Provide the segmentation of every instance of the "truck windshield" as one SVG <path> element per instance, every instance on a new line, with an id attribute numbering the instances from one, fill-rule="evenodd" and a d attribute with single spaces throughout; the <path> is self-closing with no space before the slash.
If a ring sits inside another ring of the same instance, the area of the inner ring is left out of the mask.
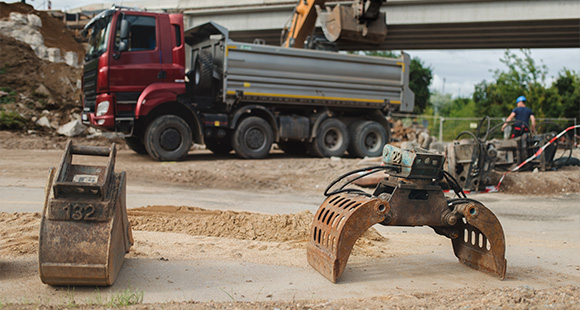
<path id="1" fill-rule="evenodd" d="M 93 23 L 92 27 L 88 29 L 90 31 L 86 56 L 86 60 L 93 59 L 103 54 L 107 49 L 107 44 L 110 33 L 111 25 L 111 15 L 101 19 L 97 22 Z"/>

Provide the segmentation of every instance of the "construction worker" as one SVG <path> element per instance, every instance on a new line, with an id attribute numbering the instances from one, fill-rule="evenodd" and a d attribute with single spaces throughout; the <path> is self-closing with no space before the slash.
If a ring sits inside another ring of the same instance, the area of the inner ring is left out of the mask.
<path id="1" fill-rule="evenodd" d="M 530 108 L 526 107 L 526 99 L 524 96 L 520 96 L 516 99 L 517 107 L 513 109 L 511 113 L 506 120 L 502 127 L 502 132 L 510 121 L 515 118 L 514 128 L 510 138 L 514 138 L 520 136 L 525 132 L 529 132 L 530 128 L 532 132 L 535 132 L 535 118 L 533 112 Z M 529 122 L 531 119 L 531 128 Z"/>

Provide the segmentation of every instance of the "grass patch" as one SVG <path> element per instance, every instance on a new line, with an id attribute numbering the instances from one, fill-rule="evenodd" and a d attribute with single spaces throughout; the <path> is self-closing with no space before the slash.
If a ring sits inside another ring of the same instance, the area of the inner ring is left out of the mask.
<path id="1" fill-rule="evenodd" d="M 0 104 L 8 104 L 16 102 L 17 95 L 18 95 L 16 91 L 11 90 L 10 88 L 4 87 L 0 87 Z"/>
<path id="2" fill-rule="evenodd" d="M 103 306 L 113 308 L 117 308 L 124 307 L 132 305 L 141 304 L 143 301 L 144 296 L 144 292 L 136 289 L 127 288 L 127 289 L 120 292 L 113 293 L 109 298 L 102 296 L 100 292 L 97 287 L 97 294 L 94 300 L 87 302 L 89 304 Z"/>
<path id="3" fill-rule="evenodd" d="M 0 130 L 3 130 L 20 129 L 24 128 L 27 121 L 27 120 L 18 113 L 13 111 L 0 111 Z"/>

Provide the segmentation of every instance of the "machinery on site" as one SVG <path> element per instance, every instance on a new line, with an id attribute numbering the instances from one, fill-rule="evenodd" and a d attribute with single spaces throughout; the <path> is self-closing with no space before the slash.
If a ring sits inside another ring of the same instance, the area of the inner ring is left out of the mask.
<path id="1" fill-rule="evenodd" d="M 356 170 L 343 176 L 331 183 L 325 192 L 326 199 L 315 214 L 307 247 L 307 258 L 310 265 L 334 283 L 343 273 L 355 242 L 368 228 L 377 223 L 390 226 L 430 226 L 437 233 L 450 239 L 456 256 L 461 262 L 471 267 L 497 276 L 503 280 L 506 274 L 505 239 L 502 227 L 495 215 L 480 202 L 466 197 L 456 180 L 443 169 L 445 156 L 423 150 L 403 150 L 388 144 L 384 148 L 382 158 L 383 165 Z M 388 173 L 371 194 L 356 188 L 346 187 L 357 179 L 380 171 Z M 440 184 L 444 180 L 455 192 L 458 198 L 446 198 Z M 334 189 L 343 180 L 349 176 L 360 172 L 364 172 Z"/>
<path id="2" fill-rule="evenodd" d="M 281 45 L 285 47 L 320 49 L 325 49 L 325 43 L 332 43 L 344 41 L 379 45 L 383 42 L 387 34 L 386 14 L 380 11 L 380 7 L 387 0 L 353 0 L 351 7 L 338 4 L 332 9 L 325 7 L 326 0 L 299 0 L 294 10 L 290 25 L 284 28 L 282 32 Z M 325 39 L 321 42 L 314 34 L 315 27 L 317 19 L 321 27 Z"/>
<path id="3" fill-rule="evenodd" d="M 132 233 L 126 210 L 126 172 L 114 173 L 116 151 L 115 143 L 110 147 L 78 146 L 69 141 L 65 149 L 58 171 L 55 177 L 55 169 L 51 168 L 47 184 L 45 202 L 40 227 L 38 257 L 40 277 L 43 283 L 54 285 L 113 285 L 126 255 L 133 243 Z M 96 166 L 79 164 L 75 159 L 76 155 L 106 157 L 105 165 Z"/>
<path id="4" fill-rule="evenodd" d="M 510 139 L 494 138 L 494 134 L 503 124 L 503 122 L 491 127 L 489 118 L 485 117 L 481 121 L 475 133 L 464 131 L 459 134 L 454 141 L 446 147 L 447 164 L 446 169 L 459 183 L 464 190 L 484 191 L 487 187 L 497 185 L 497 180 L 494 171 L 510 171 L 534 155 L 540 148 L 544 148 L 542 152 L 527 163 L 523 169 L 531 170 L 535 168 L 544 171 L 558 168 L 563 165 L 567 164 L 572 155 L 573 145 L 573 131 L 568 132 L 559 139 L 549 143 L 556 135 L 562 131 L 561 127 L 550 121 L 540 123 L 533 134 L 529 129 L 523 135 Z M 520 121 L 513 121 L 509 123 L 518 122 L 518 126 L 528 126 Z M 470 138 L 461 138 L 466 135 Z"/>
<path id="5" fill-rule="evenodd" d="M 411 112 L 414 106 L 414 94 L 409 88 L 410 57 L 405 54 L 398 58 L 376 57 L 234 42 L 225 28 L 212 22 L 183 31 L 183 15 L 146 12 L 126 8 L 114 7 L 97 15 L 84 27 L 90 38 L 84 66 L 83 85 L 83 123 L 104 130 L 116 132 L 123 136 L 131 149 L 163 161 L 184 159 L 193 143 L 203 144 L 215 154 L 226 154 L 233 150 L 242 158 L 262 158 L 267 156 L 273 142 L 286 152 L 311 154 L 319 157 L 342 156 L 347 151 L 357 157 L 380 156 L 382 146 L 390 140 L 390 126 L 386 116 L 392 111 Z M 361 28 L 371 28 L 369 12 L 378 12 L 378 7 L 366 5 L 362 0 Z"/>

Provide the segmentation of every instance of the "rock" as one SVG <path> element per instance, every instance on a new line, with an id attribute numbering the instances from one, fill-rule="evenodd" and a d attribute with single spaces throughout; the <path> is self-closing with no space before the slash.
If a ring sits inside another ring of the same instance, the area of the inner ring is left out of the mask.
<path id="1" fill-rule="evenodd" d="M 32 14 L 28 14 L 30 15 L 27 15 L 28 24 L 33 27 L 37 28 L 41 28 L 42 26 L 42 22 L 40 17 L 36 15 Z"/>
<path id="2" fill-rule="evenodd" d="M 430 151 L 434 151 L 440 154 L 444 154 L 445 150 L 446 147 L 448 143 L 435 141 L 431 143 L 429 149 Z"/>
<path id="3" fill-rule="evenodd" d="M 87 127 L 83 125 L 81 121 L 77 120 L 74 120 L 64 125 L 59 127 L 57 131 L 59 134 L 71 137 L 80 135 Z"/>
<path id="4" fill-rule="evenodd" d="M 17 24 L 24 25 L 28 24 L 28 18 L 22 14 L 20 13 L 15 12 L 11 12 L 9 16 L 11 21 L 15 22 Z"/>
<path id="5" fill-rule="evenodd" d="M 48 60 L 52 62 L 62 62 L 61 53 L 60 49 L 58 48 L 47 48 Z"/>
<path id="6" fill-rule="evenodd" d="M 404 141 L 403 143 L 402 141 L 400 148 L 406 150 L 413 150 L 416 148 L 420 147 L 420 146 L 417 142 L 411 141 Z"/>
<path id="7" fill-rule="evenodd" d="M 70 51 L 64 53 L 64 61 L 67 65 L 75 67 L 78 67 L 79 65 L 79 58 L 77 53 Z M 77 87 L 80 88 L 80 87 L 81 86 Z"/>
<path id="8" fill-rule="evenodd" d="M 45 116 L 42 117 L 36 121 L 36 124 L 43 127 L 51 128 L 51 125 L 49 119 Z"/>
<path id="9" fill-rule="evenodd" d="M 40 85 L 34 92 L 35 94 L 40 95 L 44 97 L 49 97 L 51 96 L 51 92 L 48 89 L 44 84 L 40 84 Z M 44 114 L 44 111 L 43 112 Z"/>

